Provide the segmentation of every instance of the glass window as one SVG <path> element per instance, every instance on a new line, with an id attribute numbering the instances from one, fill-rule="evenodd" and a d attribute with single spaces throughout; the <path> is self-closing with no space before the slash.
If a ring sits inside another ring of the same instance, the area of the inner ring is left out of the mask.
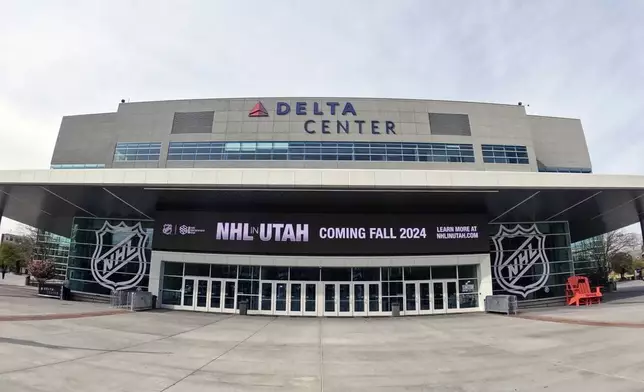
<path id="1" fill-rule="evenodd" d="M 289 267 L 283 267 L 261 266 L 261 280 L 288 280 L 289 274 Z"/>
<path id="2" fill-rule="evenodd" d="M 484 163 L 520 164 L 528 164 L 529 162 L 527 152 L 527 148 L 524 146 L 500 145 L 489 145 L 483 144 L 481 146 Z"/>
<path id="3" fill-rule="evenodd" d="M 321 268 L 321 277 L 322 281 L 351 281 L 351 268 Z"/>
<path id="4" fill-rule="evenodd" d="M 226 278 L 237 279 L 237 265 L 222 265 L 212 264 L 211 267 L 211 277 L 216 278 Z"/>
<path id="5" fill-rule="evenodd" d="M 474 162 L 473 148 L 472 144 L 416 143 L 340 142 L 232 142 L 171 142 L 168 149 L 168 161 L 185 160 L 277 160 L 374 161 L 445 162 Z M 119 160 L 158 160 L 161 143 L 157 145 L 142 144 L 135 144 L 131 149 L 126 146 L 119 146 L 115 153 Z M 465 161 L 462 157 L 469 157 Z"/>
<path id="6" fill-rule="evenodd" d="M 154 161 L 159 159 L 161 144 L 160 142 L 153 142 L 149 143 L 117 143 L 115 148 L 114 161 L 145 161 L 150 160 Z"/>
<path id="7" fill-rule="evenodd" d="M 181 305 L 181 291 L 173 291 L 163 290 L 162 293 L 162 304 L 169 305 Z"/>
<path id="8" fill-rule="evenodd" d="M 457 273 L 456 266 L 432 266 L 431 269 L 432 279 L 455 279 Z"/>
<path id="9" fill-rule="evenodd" d="M 183 278 L 181 277 L 164 276 L 163 279 L 163 289 L 166 290 L 181 290 Z"/>
<path id="10" fill-rule="evenodd" d="M 458 275 L 459 279 L 462 278 L 478 278 L 477 273 L 477 265 L 460 265 L 462 266 L 458 266 Z"/>
<path id="11" fill-rule="evenodd" d="M 353 268 L 353 281 L 380 281 L 380 268 L 373 268 L 362 267 L 358 268 Z"/>
<path id="12" fill-rule="evenodd" d="M 320 281 L 320 269 L 316 267 L 290 267 L 290 281 Z"/>
<path id="13" fill-rule="evenodd" d="M 404 272 L 404 280 L 431 280 L 431 270 L 429 266 L 423 266 L 421 267 L 405 267 Z"/>
<path id="14" fill-rule="evenodd" d="M 185 266 L 185 275 L 188 276 L 206 276 L 206 277 L 210 275 L 210 265 L 208 264 L 202 264 L 186 263 Z"/>
<path id="15" fill-rule="evenodd" d="M 259 271 L 260 267 L 258 266 L 240 266 L 239 269 L 239 278 L 242 279 L 259 279 Z"/>
<path id="16" fill-rule="evenodd" d="M 385 281 L 397 280 L 401 280 L 403 279 L 402 272 L 402 267 L 383 267 L 381 272 L 382 274 L 382 280 Z"/>
<path id="17" fill-rule="evenodd" d="M 259 281 L 257 280 L 240 280 L 242 279 L 238 280 L 238 293 L 241 294 L 247 294 L 258 295 L 259 291 Z"/>

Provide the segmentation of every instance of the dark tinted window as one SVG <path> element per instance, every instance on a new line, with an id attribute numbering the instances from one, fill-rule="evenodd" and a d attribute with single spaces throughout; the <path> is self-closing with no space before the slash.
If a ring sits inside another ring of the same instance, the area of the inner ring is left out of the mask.
<path id="1" fill-rule="evenodd" d="M 321 272 L 322 280 L 325 281 L 351 281 L 351 268 L 322 268 Z"/>
<path id="2" fill-rule="evenodd" d="M 218 278 L 237 278 L 237 265 L 219 265 L 213 264 L 211 267 L 211 277 Z"/>
<path id="3" fill-rule="evenodd" d="M 209 276 L 210 274 L 210 265 L 208 264 L 200 264 L 186 263 L 185 268 L 185 275 L 192 276 Z"/>
<path id="4" fill-rule="evenodd" d="M 434 135 L 448 135 L 467 136 L 471 136 L 471 129 L 468 115 L 464 114 L 433 113 L 429 113 L 430 132 Z"/>
<path id="5" fill-rule="evenodd" d="M 320 281 L 320 269 L 316 267 L 310 267 L 312 268 L 304 267 L 291 267 L 290 270 L 290 281 Z"/>
<path id="6" fill-rule="evenodd" d="M 261 266 L 261 272 L 262 280 L 288 280 L 289 272 L 289 267 L 281 267 Z"/>
<path id="7" fill-rule="evenodd" d="M 372 268 L 362 267 L 360 268 L 353 268 L 353 281 L 380 281 L 380 268 Z"/>
<path id="8" fill-rule="evenodd" d="M 200 133 L 211 133 L 214 115 L 214 111 L 206 111 L 202 112 L 175 112 L 171 132 L 173 134 Z"/>

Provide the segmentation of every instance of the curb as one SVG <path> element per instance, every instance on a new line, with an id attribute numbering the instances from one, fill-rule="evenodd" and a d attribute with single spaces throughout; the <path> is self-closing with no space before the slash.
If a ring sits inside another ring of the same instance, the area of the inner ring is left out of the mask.
<path id="1" fill-rule="evenodd" d="M 94 312 L 70 313 L 52 314 L 30 315 L 18 315 L 0 316 L 0 322 L 5 321 L 30 321 L 47 320 L 70 319 L 92 317 L 114 315 L 118 314 L 129 313 L 130 312 L 126 310 L 119 309 L 117 310 L 113 310 Z"/>

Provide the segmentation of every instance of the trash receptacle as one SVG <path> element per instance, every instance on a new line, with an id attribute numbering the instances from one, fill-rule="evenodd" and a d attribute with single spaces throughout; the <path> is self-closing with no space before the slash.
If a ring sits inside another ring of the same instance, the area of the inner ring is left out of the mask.
<path id="1" fill-rule="evenodd" d="M 25 276 L 25 286 L 29 286 L 30 284 L 30 275 L 26 275 L 28 276 Z"/>
<path id="2" fill-rule="evenodd" d="M 248 303 L 247 301 L 243 301 L 239 303 L 239 309 L 240 315 L 247 315 L 248 307 Z"/>
<path id="3" fill-rule="evenodd" d="M 392 316 L 395 317 L 399 317 L 400 315 L 400 304 L 396 303 L 394 303 L 391 305 L 392 309 Z"/>
<path id="4" fill-rule="evenodd" d="M 610 292 L 614 292 L 617 291 L 617 283 L 616 281 L 613 281 L 609 282 L 609 290 Z"/>
<path id="5" fill-rule="evenodd" d="M 71 298 L 71 291 L 69 287 L 63 285 L 61 288 L 61 300 L 64 300 L 69 301 Z"/>

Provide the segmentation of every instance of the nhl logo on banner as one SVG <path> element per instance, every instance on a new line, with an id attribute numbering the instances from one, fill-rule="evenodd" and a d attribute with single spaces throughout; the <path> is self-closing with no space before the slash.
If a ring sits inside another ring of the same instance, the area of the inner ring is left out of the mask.
<path id="1" fill-rule="evenodd" d="M 544 287 L 549 277 L 550 269 L 549 261 L 545 252 L 545 237 L 534 224 L 527 229 L 519 225 L 515 225 L 513 229 L 508 229 L 506 225 L 501 225 L 497 234 L 492 238 L 496 249 L 493 270 L 494 275 L 498 283 L 506 292 L 523 296 L 525 299 L 528 294 L 535 292 Z M 520 239 L 519 246 L 511 252 L 506 242 L 515 238 Z"/>
<path id="2" fill-rule="evenodd" d="M 133 226 L 127 226 L 124 221 L 114 226 L 106 221 L 100 230 L 96 231 L 96 247 L 91 260 L 91 272 L 97 282 L 102 286 L 115 291 L 130 289 L 138 285 L 146 274 L 146 267 L 147 263 L 145 249 L 148 238 L 148 234 L 142 227 L 140 222 Z M 106 234 L 110 234 L 119 241 L 114 245 L 104 247 Z M 117 278 L 127 269 L 128 273 L 127 278 Z M 130 276 L 131 269 L 136 270 Z M 134 268 L 130 268 L 133 263 Z"/>

